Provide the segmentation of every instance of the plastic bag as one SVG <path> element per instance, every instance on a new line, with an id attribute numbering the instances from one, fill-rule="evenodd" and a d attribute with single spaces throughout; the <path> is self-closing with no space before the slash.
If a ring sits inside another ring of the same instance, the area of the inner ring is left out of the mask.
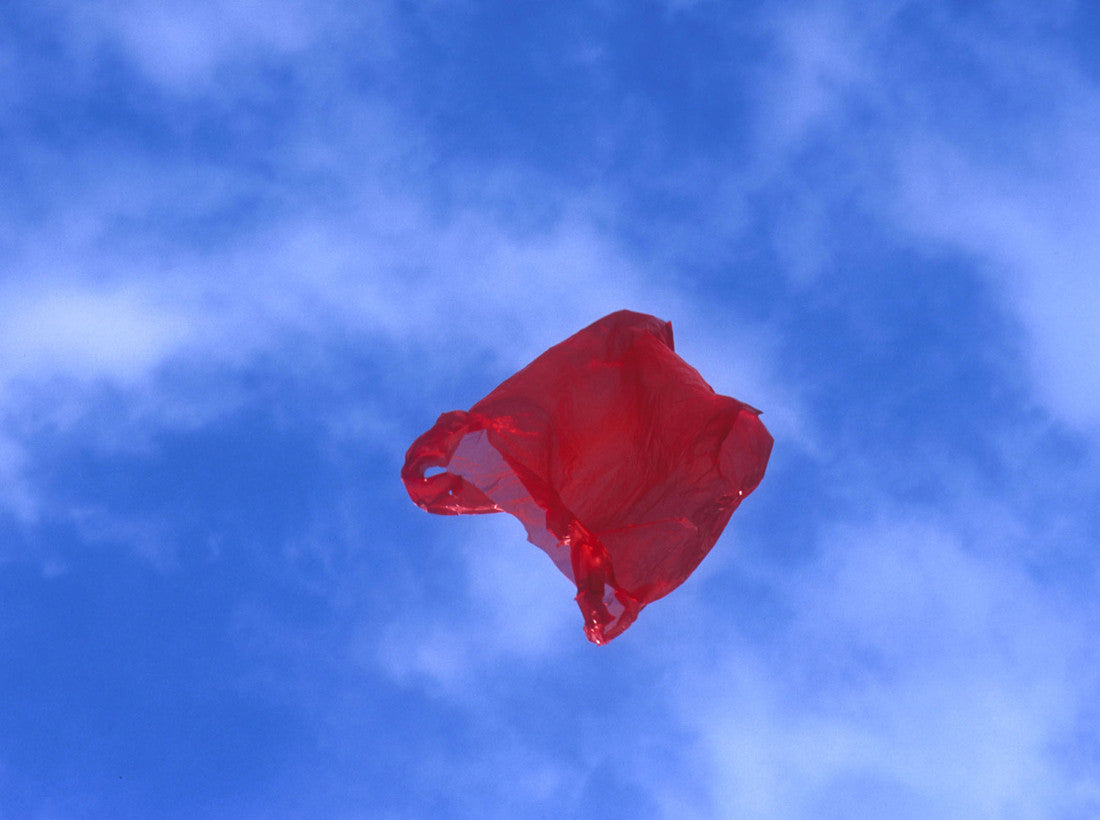
<path id="1" fill-rule="evenodd" d="M 761 481 L 774 442 L 751 406 L 715 393 L 698 372 L 674 353 L 671 323 L 643 314 L 621 310 L 598 321 L 545 352 L 466 411 L 447 412 L 409 447 L 401 477 L 413 501 L 428 512 L 447 514 L 508 512 L 524 523 L 530 541 L 544 550 L 576 587 L 586 635 L 595 644 L 607 643 L 631 625 L 643 607 L 669 593 L 686 579 L 711 549 L 739 504 Z M 445 470 L 426 477 L 432 467 Z"/>

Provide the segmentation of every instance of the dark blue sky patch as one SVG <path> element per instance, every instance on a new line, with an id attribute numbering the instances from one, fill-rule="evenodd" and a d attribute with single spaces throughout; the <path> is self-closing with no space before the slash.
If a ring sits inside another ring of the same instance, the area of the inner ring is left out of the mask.
<path id="1" fill-rule="evenodd" d="M 107 509 L 118 516 L 151 517 L 167 516 L 181 541 L 203 544 L 214 538 L 253 546 L 278 544 L 287 533 L 307 526 L 328 480 L 310 440 L 274 428 L 269 418 L 247 416 L 229 421 L 217 434 L 168 434 L 158 438 L 150 454 L 124 454 L 62 451 L 57 455 L 67 463 L 66 471 L 53 471 L 52 493 L 76 506 L 88 505 Z"/>
<path id="2" fill-rule="evenodd" d="M 165 577 L 134 557 L 113 551 L 85 556 L 80 567 L 48 579 L 16 564 L 0 574 L 7 617 L 2 664 L 4 758 L 22 783 L 38 783 L 53 804 L 79 814 L 87 801 L 97 814 L 126 813 L 141 805 L 170 816 L 185 804 L 200 810 L 231 791 L 263 788 L 306 735 L 293 714 L 240 690 L 241 657 L 225 629 L 238 599 L 255 593 L 244 574 L 227 583 L 225 566 L 215 568 L 222 580 L 214 586 L 195 571 Z M 54 791 L 50 784 L 66 783 L 64 791 Z"/>
<path id="3" fill-rule="evenodd" d="M 574 2 L 563 9 L 528 5 L 510 7 L 507 12 L 472 9 L 439 11 L 454 24 L 444 27 L 436 17 L 408 21 L 412 44 L 403 66 L 416 90 L 408 102 L 420 116 L 426 117 L 445 157 L 481 160 L 486 156 L 507 157 L 573 182 L 588 183 L 614 177 L 644 188 L 654 172 L 678 166 L 703 150 L 735 156 L 731 142 L 744 141 L 744 98 L 735 85 L 715 87 L 759 53 L 761 47 L 748 39 L 730 42 L 704 18 L 693 15 L 670 15 L 659 3 L 613 4 L 600 8 Z"/>

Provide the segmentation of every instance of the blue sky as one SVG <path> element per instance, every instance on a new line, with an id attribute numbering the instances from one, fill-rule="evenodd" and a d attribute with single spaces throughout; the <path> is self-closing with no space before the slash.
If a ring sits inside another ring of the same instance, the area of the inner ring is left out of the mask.
<path id="1" fill-rule="evenodd" d="M 678 0 L 492 4 L 447 0 L 15 3 L 0 14 L 0 817 L 1090 817 L 1100 814 L 1100 560 L 1100 12 L 1088 2 L 763 3 Z M 768 474 L 694 576 L 605 648 L 586 642 L 569 584 L 510 518 L 429 516 L 411 504 L 397 476 L 407 446 L 444 411 L 467 407 L 548 346 L 621 307 L 672 320 L 679 352 L 719 390 L 760 408 L 776 442 Z"/>

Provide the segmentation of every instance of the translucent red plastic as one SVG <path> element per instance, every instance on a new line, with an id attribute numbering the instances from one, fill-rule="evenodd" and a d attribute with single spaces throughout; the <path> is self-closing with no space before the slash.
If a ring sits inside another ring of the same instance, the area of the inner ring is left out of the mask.
<path id="1" fill-rule="evenodd" d="M 643 607 L 667 594 L 686 579 L 711 549 L 739 504 L 762 480 L 774 441 L 752 407 L 715 392 L 696 371 L 674 352 L 671 324 L 645 314 L 619 310 L 548 350 L 468 410 L 447 412 L 409 447 L 401 477 L 413 501 L 428 512 L 447 514 L 508 512 L 524 523 L 530 541 L 545 551 L 576 587 L 586 635 L 591 642 L 604 644 L 630 627 Z M 430 468 L 444 470 L 426 477 Z"/>

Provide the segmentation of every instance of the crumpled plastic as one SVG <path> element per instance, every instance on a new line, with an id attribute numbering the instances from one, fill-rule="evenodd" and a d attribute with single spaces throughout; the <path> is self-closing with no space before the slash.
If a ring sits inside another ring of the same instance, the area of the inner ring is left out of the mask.
<path id="1" fill-rule="evenodd" d="M 761 482 L 774 443 L 755 408 L 715 392 L 697 372 L 674 352 L 671 323 L 626 310 L 608 315 L 542 354 L 466 411 L 447 412 L 409 448 L 401 475 L 411 499 L 421 508 L 437 514 L 510 513 L 524 524 L 530 541 L 545 551 L 575 586 L 587 638 L 603 645 L 633 624 L 642 608 L 678 587 L 707 555 L 740 503 Z"/>

